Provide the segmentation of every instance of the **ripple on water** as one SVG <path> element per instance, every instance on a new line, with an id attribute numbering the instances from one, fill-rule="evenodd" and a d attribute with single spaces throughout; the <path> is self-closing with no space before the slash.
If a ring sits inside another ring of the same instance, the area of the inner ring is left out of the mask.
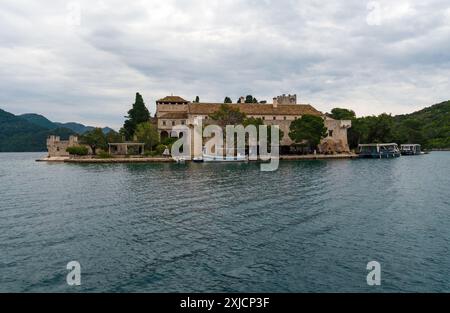
<path id="1" fill-rule="evenodd" d="M 66 263 L 71 260 L 81 261 L 83 276 L 82 291 L 178 291 L 190 292 L 213 291 L 263 291 L 267 292 L 294 291 L 370 291 L 365 282 L 367 261 L 376 260 L 382 264 L 383 284 L 377 291 L 450 291 L 450 261 L 448 257 L 450 233 L 448 186 L 450 182 L 450 153 L 442 152 L 424 156 L 386 160 L 354 160 L 281 162 L 278 171 L 271 173 L 259 172 L 259 164 L 112 164 L 90 165 L 35 163 L 38 154 L 0 154 L 0 265 L 0 291 L 73 291 L 65 285 Z"/>

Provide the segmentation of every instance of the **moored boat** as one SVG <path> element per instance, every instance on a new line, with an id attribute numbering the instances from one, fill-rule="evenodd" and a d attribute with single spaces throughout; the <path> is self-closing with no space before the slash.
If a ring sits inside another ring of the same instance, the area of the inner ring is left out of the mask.
<path id="1" fill-rule="evenodd" d="M 361 144 L 358 146 L 359 150 L 359 158 L 392 158 L 399 157 L 401 154 L 397 144 L 395 143 L 375 143 L 373 144 Z"/>
<path id="2" fill-rule="evenodd" d="M 419 144 L 402 144 L 400 147 L 400 151 L 402 155 L 418 155 L 422 154 L 421 151 L 421 145 Z"/>
<path id="3" fill-rule="evenodd" d="M 204 147 L 202 157 L 197 157 L 192 160 L 195 162 L 247 162 L 248 158 L 245 154 L 243 155 L 239 153 L 236 154 L 238 155 L 231 155 L 215 154 L 211 154 L 207 153 L 206 149 Z"/>

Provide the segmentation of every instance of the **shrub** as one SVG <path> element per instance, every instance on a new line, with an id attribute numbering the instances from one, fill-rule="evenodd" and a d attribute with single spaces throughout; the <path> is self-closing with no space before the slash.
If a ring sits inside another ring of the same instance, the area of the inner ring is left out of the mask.
<path id="1" fill-rule="evenodd" d="M 71 146 L 73 147 L 69 147 L 65 150 L 71 155 L 74 155 L 83 156 L 88 154 L 88 148 L 84 146 Z"/>
<path id="2" fill-rule="evenodd" d="M 166 149 L 166 145 L 160 144 L 156 146 L 155 151 L 156 151 L 158 155 L 162 155 L 165 149 Z"/>
<path id="3" fill-rule="evenodd" d="M 154 150 L 152 151 L 147 151 L 143 154 L 147 157 L 153 157 L 158 155 L 158 151 Z"/>
<path id="4" fill-rule="evenodd" d="M 98 157 L 102 159 L 105 159 L 113 157 L 108 153 L 104 151 L 100 151 L 102 152 L 98 153 Z"/>

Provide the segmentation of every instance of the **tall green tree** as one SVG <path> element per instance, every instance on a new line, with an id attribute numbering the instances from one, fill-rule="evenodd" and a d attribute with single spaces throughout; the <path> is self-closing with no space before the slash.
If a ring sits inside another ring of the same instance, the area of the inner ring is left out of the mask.
<path id="1" fill-rule="evenodd" d="M 245 103 L 258 103 L 257 99 L 255 98 L 251 95 L 247 95 L 245 99 Z"/>
<path id="2" fill-rule="evenodd" d="M 231 105 L 227 104 L 221 104 L 220 109 L 215 112 L 214 113 L 209 115 L 210 118 L 216 121 L 218 125 L 222 127 L 222 128 L 228 125 L 235 125 L 242 124 L 246 116 L 245 113 L 240 112 L 239 108 L 233 108 Z"/>
<path id="3" fill-rule="evenodd" d="M 342 108 L 333 108 L 331 111 L 330 117 L 337 120 L 352 120 L 357 117 L 354 111 Z"/>
<path id="4" fill-rule="evenodd" d="M 123 138 L 121 134 L 113 130 L 110 130 L 106 135 L 106 139 L 108 143 L 118 143 L 123 142 Z"/>
<path id="5" fill-rule="evenodd" d="M 92 153 L 95 155 L 97 151 L 97 149 L 107 150 L 108 146 L 106 137 L 101 128 L 96 128 L 83 134 L 80 139 L 80 143 L 88 145 L 92 149 Z"/>
<path id="6" fill-rule="evenodd" d="M 253 125 L 257 127 L 258 135 L 259 137 L 259 127 L 260 125 L 264 125 L 264 121 L 260 118 L 257 118 L 252 117 L 248 118 L 245 118 L 243 122 L 243 126 L 245 127 L 249 125 Z M 272 125 L 267 125 L 267 141 L 270 146 L 272 142 L 271 133 L 272 135 Z M 284 132 L 280 129 L 279 130 L 279 138 L 280 142 L 282 140 L 284 136 Z"/>
<path id="7" fill-rule="evenodd" d="M 321 139 L 327 135 L 327 130 L 324 124 L 322 117 L 313 115 L 303 115 L 302 117 L 296 120 L 291 123 L 290 128 L 289 136 L 294 142 L 302 144 L 306 142 L 310 149 L 316 149 L 317 145 L 319 144 Z"/>
<path id="8" fill-rule="evenodd" d="M 232 102 L 231 98 L 227 96 L 226 98 L 225 96 L 224 103 L 232 103 Z"/>
<path id="9" fill-rule="evenodd" d="M 367 138 L 368 142 L 373 143 L 384 143 L 391 142 L 393 139 L 394 121 L 391 115 L 384 113 L 377 116 L 368 117 L 368 131 Z"/>
<path id="10" fill-rule="evenodd" d="M 145 148 L 151 151 L 152 151 L 154 146 L 156 146 L 159 142 L 159 136 L 156 127 L 152 124 L 148 122 L 143 122 L 145 123 L 138 124 L 136 130 L 135 134 L 138 140 L 144 143 L 145 143 Z"/>
<path id="11" fill-rule="evenodd" d="M 149 121 L 150 117 L 150 113 L 146 107 L 142 97 L 139 93 L 136 93 L 135 103 L 133 104 L 131 109 L 128 111 L 128 115 L 123 127 L 126 138 L 129 140 L 133 138 L 137 125 L 141 123 Z"/>

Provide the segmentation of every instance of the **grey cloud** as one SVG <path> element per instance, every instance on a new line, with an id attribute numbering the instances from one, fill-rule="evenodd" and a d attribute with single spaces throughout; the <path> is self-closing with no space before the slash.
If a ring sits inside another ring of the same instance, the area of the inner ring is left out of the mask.
<path id="1" fill-rule="evenodd" d="M 34 2 L 5 0 L 0 5 L 0 106 L 15 113 L 37 112 L 61 121 L 73 120 L 119 127 L 136 91 L 140 91 L 153 113 L 155 100 L 170 93 L 178 94 L 192 100 L 197 94 L 205 101 L 221 101 L 226 96 L 237 97 L 250 92 L 260 99 L 269 99 L 281 93 L 298 93 L 302 102 L 310 103 L 327 112 L 335 105 L 350 107 L 360 114 L 372 114 L 384 112 L 405 113 L 448 98 L 450 66 L 450 6 L 447 1 L 433 0 L 426 3 L 415 1 L 379 1 L 381 21 L 380 26 L 369 26 L 366 20 L 371 11 L 365 1 L 303 1 L 285 0 L 281 1 L 257 0 L 241 1 L 191 0 L 146 1 L 133 4 L 120 1 L 75 1 L 81 8 L 81 26 L 67 25 L 67 3 L 59 1 Z"/>

